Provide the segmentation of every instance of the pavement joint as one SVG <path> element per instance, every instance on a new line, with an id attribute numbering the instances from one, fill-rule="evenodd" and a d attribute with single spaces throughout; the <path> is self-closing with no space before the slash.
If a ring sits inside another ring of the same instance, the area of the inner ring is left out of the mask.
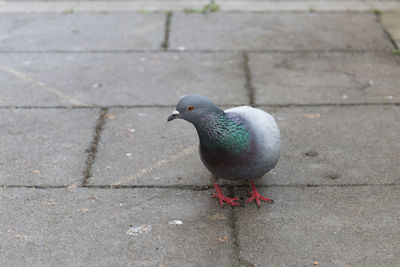
<path id="1" fill-rule="evenodd" d="M 323 107 L 338 106 L 342 107 L 365 106 L 399 106 L 400 102 L 370 102 L 360 103 L 356 102 L 342 103 L 309 103 L 305 104 L 297 103 L 287 103 L 281 104 L 265 103 L 251 105 L 254 107 L 267 107 L 276 108 L 299 107 Z M 100 109 L 125 109 L 148 108 L 175 108 L 175 105 L 114 105 L 100 106 L 95 105 L 91 106 L 0 106 L 0 108 L 5 110 L 10 109 Z M 220 105 L 221 108 L 229 108 L 236 105 L 232 104 L 225 105 Z"/>
<path id="2" fill-rule="evenodd" d="M 393 45 L 394 49 L 398 49 L 398 47 L 396 43 L 393 39 L 391 35 L 385 28 L 383 25 L 381 18 L 381 12 L 374 12 L 376 19 L 377 22 L 380 26 L 383 32 L 386 39 Z"/>
<path id="3" fill-rule="evenodd" d="M 332 12 L 371 12 L 371 10 L 377 10 L 400 9 L 400 4 L 392 1 L 361 1 L 356 1 L 261 1 L 250 1 L 250 3 L 245 1 L 218 1 L 214 2 L 206 1 L 114 1 L 110 2 L 102 1 L 85 1 L 81 2 L 65 1 L 53 3 L 47 1 L 27 2 L 12 1 L 1 3 L 0 13 L 18 13 L 35 12 L 40 13 L 44 12 L 65 13 L 70 12 L 77 13 L 88 12 L 92 13 L 111 12 L 120 12 L 157 13 L 171 10 L 181 12 L 188 9 L 199 9 L 204 8 L 204 4 L 215 3 L 220 7 L 218 12 L 229 13 L 260 13 L 283 12 L 287 13 L 310 12 L 323 13 Z"/>
<path id="4" fill-rule="evenodd" d="M 92 50 L 56 50 L 52 49 L 46 50 L 0 50 L 0 54 L 68 54 L 70 53 L 81 54 L 124 53 L 191 53 L 241 53 L 245 52 L 250 53 L 332 53 L 330 52 L 346 53 L 387 52 L 391 52 L 391 50 L 385 49 L 355 49 L 351 48 L 345 49 L 279 49 L 213 49 L 195 49 L 185 48 L 185 50 L 174 48 L 168 48 L 168 50 L 160 49 L 151 49 L 147 50 L 139 49 L 132 49 L 110 50 L 106 49 Z"/>
<path id="5" fill-rule="evenodd" d="M 83 174 L 83 180 L 82 185 L 85 186 L 88 182 L 92 175 L 92 167 L 96 156 L 98 143 L 99 143 L 101 132 L 105 124 L 105 117 L 107 113 L 108 109 L 109 108 L 102 108 L 100 111 L 99 117 L 96 124 L 95 130 L 93 135 L 93 139 L 90 145 L 86 152 L 87 152 L 86 166 L 85 170 Z"/>
<path id="6" fill-rule="evenodd" d="M 255 89 L 252 83 L 252 77 L 250 68 L 249 63 L 249 57 L 247 52 L 243 52 L 244 68 L 246 82 L 245 85 L 246 90 L 248 91 L 249 105 L 252 106 L 255 104 Z"/>
<path id="7" fill-rule="evenodd" d="M 386 30 L 382 24 L 380 17 L 380 14 L 376 14 L 380 27 L 381 26 L 385 36 L 390 42 L 393 46 L 394 49 L 399 49 L 399 48 L 396 43 L 394 39 L 393 39 L 391 34 Z"/>
<path id="8" fill-rule="evenodd" d="M 173 13 L 171 12 L 167 12 L 166 15 L 165 29 L 164 36 L 164 40 L 161 46 L 164 50 L 165 51 L 167 51 L 169 47 L 169 42 L 170 28 L 172 16 Z"/>
<path id="9" fill-rule="evenodd" d="M 113 190 L 116 189 L 170 189 L 181 190 L 204 191 L 214 188 L 212 183 L 205 185 L 183 185 L 179 184 L 165 185 L 77 185 L 73 188 L 103 189 Z M 297 184 L 285 184 L 257 185 L 257 188 L 326 188 L 365 187 L 382 187 L 399 186 L 400 183 L 393 183 L 371 184 L 366 183 L 364 184 Z M 0 188 L 15 188 L 48 189 L 60 189 L 64 188 L 66 189 L 71 188 L 71 185 L 0 185 Z M 221 184 L 220 187 L 226 189 L 230 190 L 234 190 L 242 188 L 249 188 L 251 184 Z"/>

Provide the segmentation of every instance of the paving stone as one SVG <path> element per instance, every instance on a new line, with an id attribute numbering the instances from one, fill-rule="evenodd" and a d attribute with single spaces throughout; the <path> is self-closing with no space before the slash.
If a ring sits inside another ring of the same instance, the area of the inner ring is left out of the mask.
<path id="1" fill-rule="evenodd" d="M 28 110 L 20 109 L 0 110 L 0 144 L 1 148 L 0 155 L 0 185 L 63 185 L 80 184 L 83 178 L 86 156 L 85 150 L 89 147 L 98 115 L 98 110 L 74 110 L 52 109 L 34 109 Z"/>
<path id="2" fill-rule="evenodd" d="M 396 11 L 398 12 L 386 12 L 381 15 L 381 21 L 383 25 L 383 26 L 386 30 L 391 36 L 391 37 L 396 44 L 399 49 L 400 45 L 400 11 Z"/>
<path id="3" fill-rule="evenodd" d="M 0 86 L 4 96 L 0 97 L 0 105 L 70 105 L 77 102 L 88 105 L 175 105 L 182 95 L 192 93 L 199 93 L 212 97 L 217 104 L 242 104 L 248 101 L 245 85 L 245 78 L 242 55 L 233 53 L 94 53 L 67 53 L 59 54 L 49 53 L 47 54 L 6 54 L 0 55 Z M 23 74 L 18 75 L 12 74 L 13 70 Z"/>
<path id="4" fill-rule="evenodd" d="M 133 109 L 110 109 L 98 148 L 98 151 L 93 169 L 93 178 L 89 179 L 89 184 L 104 185 L 117 184 L 128 185 L 206 185 L 211 184 L 211 175 L 201 162 L 197 151 L 198 138 L 195 128 L 182 120 L 178 120 L 167 123 L 167 118 L 172 112 L 173 108 L 137 108 Z"/>
<path id="5" fill-rule="evenodd" d="M 72 51 L 113 50 L 111 51 L 138 49 L 144 50 L 159 49 L 163 41 L 164 35 L 165 14 L 150 14 L 128 13 L 119 12 L 121 13 L 86 13 L 66 14 L 48 13 L 3 14 L 0 18 L 0 46 L 3 51 L 36 51 L 63 50 Z M 71 10 L 66 10 L 67 13 Z"/>
<path id="6" fill-rule="evenodd" d="M 391 49 L 391 43 L 385 38 L 381 27 L 373 14 L 359 13 L 271 13 L 264 14 L 242 13 L 185 14 L 175 13 L 172 18 L 170 40 L 170 48 L 192 50 L 196 49 L 209 50 L 316 50 L 342 49 L 351 50 L 363 49 L 384 50 Z"/>
<path id="7" fill-rule="evenodd" d="M 309 184 L 313 185 L 320 184 L 375 184 L 400 183 L 398 158 L 400 158 L 400 146 L 397 141 L 400 130 L 399 120 L 400 116 L 400 109 L 396 106 L 332 106 L 328 107 L 301 107 L 283 108 L 275 113 L 281 131 L 282 147 L 281 157 L 276 168 L 259 181 L 260 184 Z"/>
<path id="8" fill-rule="evenodd" d="M 400 169 L 397 163 L 400 149 L 396 142 L 400 128 L 398 122 L 400 108 L 392 106 L 353 106 L 339 107 L 324 107 L 284 108 L 274 113 L 281 129 L 282 141 L 282 149 L 281 158 L 276 168 L 257 183 L 265 185 L 276 184 L 380 184 L 400 182 L 398 175 Z M 172 110 L 165 108 L 147 108 L 145 109 L 112 109 L 109 115 L 112 119 L 107 120 L 94 166 L 91 184 L 102 185 L 118 184 L 143 185 L 209 185 L 215 180 L 201 162 L 197 150 L 198 138 L 194 127 L 181 119 L 167 124 L 166 118 Z M 232 183 L 222 179 L 220 183 Z"/>
<path id="9" fill-rule="evenodd" d="M 0 211 L 8 216 L 0 217 L 0 246 L 1 250 L 0 265 L 7 266 L 41 266 L 46 265 L 83 266 L 178 266 L 191 264 L 195 266 L 209 266 L 210 262 L 218 266 L 232 266 L 232 241 L 229 223 L 229 209 L 221 209 L 218 202 L 210 197 L 210 191 L 190 191 L 170 189 L 60 189 L 42 190 L 7 188 L 0 190 Z M 181 225 L 173 225 L 174 220 L 183 221 Z"/>
<path id="10" fill-rule="evenodd" d="M 398 244 L 400 232 L 399 220 L 400 216 L 400 186 L 363 186 L 361 187 L 334 187 L 300 188 L 291 187 L 283 188 L 268 188 L 260 189 L 260 193 L 271 197 L 275 200 L 275 204 L 262 203 L 261 209 L 257 209 L 254 203 L 242 209 L 237 209 L 238 227 L 241 256 L 244 262 L 249 262 L 257 266 L 312 266 L 316 260 L 319 266 L 397 266 L 400 255 L 400 248 Z"/>
<path id="11" fill-rule="evenodd" d="M 391 52 L 347 53 L 263 53 L 250 53 L 250 67 L 252 74 L 252 82 L 255 88 L 255 104 L 285 104 L 348 103 L 395 102 L 400 100 L 400 78 L 400 57 L 396 57 Z"/>

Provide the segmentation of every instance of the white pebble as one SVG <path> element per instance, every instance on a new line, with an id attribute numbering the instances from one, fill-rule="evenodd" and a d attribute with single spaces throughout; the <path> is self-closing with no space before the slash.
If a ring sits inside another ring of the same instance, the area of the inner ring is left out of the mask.
<path id="1" fill-rule="evenodd" d="M 126 153 L 127 158 L 128 157 L 131 157 L 132 155 L 132 153 Z"/>
<path id="2" fill-rule="evenodd" d="M 152 227 L 151 225 L 141 225 L 143 226 L 136 227 L 132 227 L 127 230 L 126 234 L 131 235 L 137 235 L 145 233 L 149 233 L 151 231 Z"/>
<path id="3" fill-rule="evenodd" d="M 173 220 L 171 221 L 167 224 L 174 225 L 182 225 L 183 223 L 183 221 L 177 220 Z"/>
<path id="4" fill-rule="evenodd" d="M 346 95 L 342 95 L 343 100 L 344 99 L 348 99 L 348 96 Z"/>
<path id="5" fill-rule="evenodd" d="M 179 46 L 178 49 L 180 51 L 185 51 L 185 47 L 181 46 Z"/>
<path id="6" fill-rule="evenodd" d="M 136 130 L 132 128 L 128 130 L 131 132 L 134 133 L 135 131 Z"/>

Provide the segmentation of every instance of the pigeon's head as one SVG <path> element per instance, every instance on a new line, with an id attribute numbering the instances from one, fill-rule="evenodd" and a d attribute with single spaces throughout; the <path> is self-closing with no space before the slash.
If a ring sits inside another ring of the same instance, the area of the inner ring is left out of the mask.
<path id="1" fill-rule="evenodd" d="M 201 95 L 195 94 L 191 94 L 182 97 L 178 103 L 176 108 L 168 118 L 167 121 L 170 121 L 178 118 L 183 119 L 192 123 L 195 123 L 200 117 L 206 113 L 215 111 L 219 111 L 221 110 L 208 100 L 208 99 Z"/>

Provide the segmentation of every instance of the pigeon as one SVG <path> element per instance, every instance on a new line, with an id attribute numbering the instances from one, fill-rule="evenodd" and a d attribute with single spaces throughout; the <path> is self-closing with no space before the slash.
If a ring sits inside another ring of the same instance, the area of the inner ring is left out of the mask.
<path id="1" fill-rule="evenodd" d="M 273 203 L 274 201 L 259 194 L 253 181 L 260 178 L 269 171 L 275 167 L 279 159 L 280 153 L 280 131 L 273 117 L 269 114 L 259 109 L 253 108 L 249 106 L 241 106 L 223 110 L 218 107 L 203 96 L 198 94 L 191 94 L 182 97 L 178 103 L 176 108 L 168 118 L 167 122 L 177 119 L 183 119 L 193 124 L 197 131 L 199 138 L 199 151 L 201 160 L 207 169 L 218 178 L 233 180 L 251 180 L 252 191 L 250 192 L 250 196 L 245 202 L 247 203 L 254 200 L 260 207 L 260 200 Z M 216 192 L 212 197 L 218 198 L 221 205 L 226 204 L 236 206 L 241 206 L 238 202 L 239 198 L 229 198 L 224 195 L 218 183 L 214 183 Z"/>

